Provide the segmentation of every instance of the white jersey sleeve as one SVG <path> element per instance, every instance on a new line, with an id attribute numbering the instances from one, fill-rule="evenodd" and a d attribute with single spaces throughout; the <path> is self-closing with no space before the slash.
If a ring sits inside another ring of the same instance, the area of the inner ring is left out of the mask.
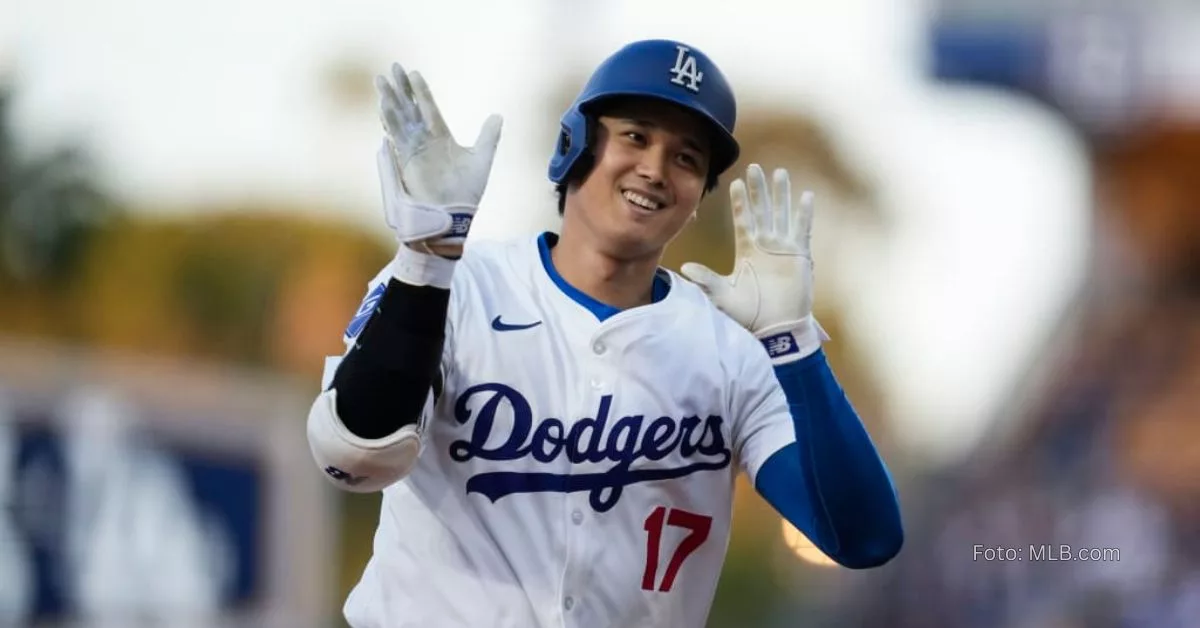
<path id="1" fill-rule="evenodd" d="M 770 456 L 795 441 L 795 427 L 785 395 L 766 351 L 757 339 L 740 327 L 726 337 L 727 353 L 731 359 L 732 383 L 730 416 L 734 417 L 733 446 L 739 463 L 752 482 L 756 481 L 758 471 Z"/>

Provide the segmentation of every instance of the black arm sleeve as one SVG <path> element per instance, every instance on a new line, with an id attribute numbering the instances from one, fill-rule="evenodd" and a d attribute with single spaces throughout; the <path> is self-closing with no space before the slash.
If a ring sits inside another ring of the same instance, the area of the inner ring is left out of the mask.
<path id="1" fill-rule="evenodd" d="M 445 323 L 449 305 L 450 290 L 405 284 L 390 278 L 389 283 L 375 311 L 354 346 L 342 360 L 334 375 L 331 387 L 337 391 L 336 407 L 339 418 L 352 433 L 362 438 L 375 439 L 391 434 L 404 425 L 418 422 L 431 387 L 440 395 L 440 361 L 445 339 Z"/>

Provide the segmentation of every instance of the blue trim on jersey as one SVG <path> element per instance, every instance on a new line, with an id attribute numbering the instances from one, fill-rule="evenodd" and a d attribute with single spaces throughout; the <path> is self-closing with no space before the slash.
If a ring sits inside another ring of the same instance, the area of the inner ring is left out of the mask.
<path id="1" fill-rule="evenodd" d="M 550 250 L 557 244 L 558 236 L 551 232 L 544 232 L 537 238 L 539 253 L 543 267 L 555 285 L 569 297 L 591 312 L 602 322 L 621 311 L 619 308 L 603 303 L 582 292 L 564 280 L 554 267 Z M 657 303 L 667 296 L 670 289 L 670 284 L 664 272 L 660 270 L 655 275 L 652 291 L 652 302 Z"/>
<path id="2" fill-rule="evenodd" d="M 823 351 L 818 350 L 815 354 L 774 369 L 783 388 L 795 426 L 796 442 L 773 454 L 761 467 L 755 480 L 756 489 L 774 508 L 829 557 L 845 567 L 859 569 L 883 565 L 898 553 L 903 543 L 903 531 L 897 494 L 890 475 L 853 407 L 847 399 L 828 364 Z"/>

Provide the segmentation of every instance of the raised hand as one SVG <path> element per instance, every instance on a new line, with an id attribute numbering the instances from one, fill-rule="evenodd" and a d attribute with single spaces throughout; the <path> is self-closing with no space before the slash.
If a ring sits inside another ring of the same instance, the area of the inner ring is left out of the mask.
<path id="1" fill-rule="evenodd" d="M 501 117 L 493 114 L 485 121 L 473 146 L 465 147 L 458 144 L 450 132 L 423 77 L 417 72 L 407 72 L 398 64 L 393 64 L 391 78 L 380 76 L 374 81 L 380 98 L 380 116 L 387 136 L 376 155 L 387 221 L 401 242 L 415 249 L 453 258 L 459 255 L 488 182 L 502 127 Z"/>
<path id="2" fill-rule="evenodd" d="M 707 293 L 716 306 L 760 339 L 776 361 L 790 361 L 813 353 L 827 337 L 812 316 L 814 275 L 811 248 L 811 234 L 814 212 L 813 193 L 805 191 L 797 202 L 793 203 L 789 173 L 784 169 L 775 169 L 770 186 L 760 165 L 751 164 L 747 169 L 745 178 L 732 181 L 730 190 L 735 236 L 735 259 L 732 273 L 726 277 L 700 264 L 688 262 L 680 270 Z"/>

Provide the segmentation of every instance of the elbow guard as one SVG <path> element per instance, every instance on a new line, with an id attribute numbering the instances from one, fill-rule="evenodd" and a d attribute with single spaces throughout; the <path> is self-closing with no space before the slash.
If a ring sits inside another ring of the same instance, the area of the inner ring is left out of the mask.
<path id="1" fill-rule="evenodd" d="M 327 478 L 339 488 L 350 492 L 367 493 L 379 491 L 407 476 L 418 461 L 421 449 L 420 424 L 406 424 L 389 435 L 376 439 L 365 439 L 352 434 L 337 416 L 336 389 L 322 391 L 313 403 L 307 421 L 307 435 L 314 460 Z M 431 413 L 432 395 L 427 397 L 423 415 Z"/>

